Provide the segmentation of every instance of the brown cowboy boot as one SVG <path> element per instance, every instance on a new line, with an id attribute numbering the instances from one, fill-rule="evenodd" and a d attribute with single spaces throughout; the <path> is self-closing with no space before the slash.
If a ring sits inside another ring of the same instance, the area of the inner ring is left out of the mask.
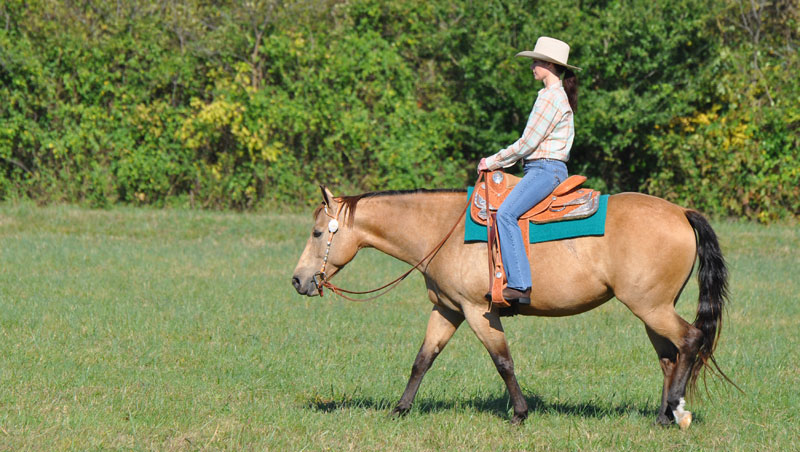
<path id="1" fill-rule="evenodd" d="M 520 304 L 525 305 L 530 305 L 530 300 L 531 288 L 527 288 L 526 290 L 522 291 L 513 288 L 507 287 L 503 289 L 502 295 L 505 300 L 509 302 L 515 301 Z"/>
<path id="2" fill-rule="evenodd" d="M 515 303 L 526 305 L 530 305 L 530 299 L 531 289 L 529 288 L 524 291 L 520 291 L 512 288 L 507 287 L 503 289 L 502 295 L 505 300 L 513 305 Z M 485 294 L 484 297 L 487 301 L 492 301 L 492 296 L 491 291 Z"/>

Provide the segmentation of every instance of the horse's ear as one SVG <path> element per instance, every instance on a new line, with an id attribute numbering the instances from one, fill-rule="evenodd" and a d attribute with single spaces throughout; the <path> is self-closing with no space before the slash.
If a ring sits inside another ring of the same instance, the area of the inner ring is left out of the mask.
<path id="1" fill-rule="evenodd" d="M 331 207 L 333 202 L 334 196 L 330 190 L 325 186 L 321 184 L 320 183 L 320 188 L 322 193 L 323 199 L 324 204 L 329 207 Z"/>

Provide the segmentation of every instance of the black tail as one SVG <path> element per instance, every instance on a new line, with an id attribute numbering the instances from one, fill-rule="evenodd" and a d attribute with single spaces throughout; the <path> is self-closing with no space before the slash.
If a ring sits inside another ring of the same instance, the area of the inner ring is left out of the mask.
<path id="1" fill-rule="evenodd" d="M 696 359 L 693 364 L 689 386 L 690 390 L 695 387 L 699 372 L 703 368 L 707 368 L 717 372 L 727 381 L 736 386 L 721 370 L 717 364 L 713 355 L 722 327 L 723 312 L 728 302 L 728 273 L 724 258 L 714 231 L 704 216 L 694 210 L 687 210 L 685 214 L 697 237 L 697 246 L 699 261 L 698 277 L 699 289 L 699 300 L 696 318 L 693 325 L 702 331 L 703 335 L 702 343 Z"/>

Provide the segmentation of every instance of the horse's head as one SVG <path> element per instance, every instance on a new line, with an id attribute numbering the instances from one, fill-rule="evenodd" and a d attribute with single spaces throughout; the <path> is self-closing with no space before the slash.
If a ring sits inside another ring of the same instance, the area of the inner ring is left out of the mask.
<path id="1" fill-rule="evenodd" d="M 320 295 L 318 284 L 323 278 L 330 278 L 353 258 L 358 250 L 358 244 L 352 229 L 344 223 L 346 213 L 341 199 L 337 199 L 326 187 L 320 186 L 323 197 L 323 204 L 314 212 L 314 224 L 309 238 L 294 271 L 292 283 L 299 294 L 310 296 Z"/>

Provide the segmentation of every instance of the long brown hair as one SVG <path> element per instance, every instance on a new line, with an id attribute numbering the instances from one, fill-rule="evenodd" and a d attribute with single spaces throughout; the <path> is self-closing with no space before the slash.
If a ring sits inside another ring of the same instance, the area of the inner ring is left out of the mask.
<path id="1" fill-rule="evenodd" d="M 571 69 L 558 65 L 556 66 L 560 69 L 560 73 L 564 73 L 562 84 L 567 96 L 571 108 L 574 113 L 577 109 L 578 93 L 578 81 L 576 75 Z"/>

